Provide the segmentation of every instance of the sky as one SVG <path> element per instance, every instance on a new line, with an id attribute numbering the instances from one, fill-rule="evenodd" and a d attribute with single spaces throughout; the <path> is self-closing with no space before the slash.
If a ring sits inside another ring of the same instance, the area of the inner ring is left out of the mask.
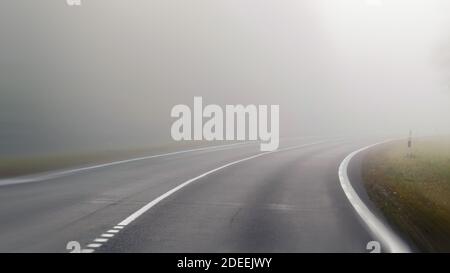
<path id="1" fill-rule="evenodd" d="M 380 135 L 406 135 L 411 128 L 417 135 L 450 134 L 450 2 L 446 0 L 217 0 L 83 0 L 80 7 L 69 7 L 64 0 L 8 0 L 0 2 L 0 157 L 20 156 L 146 147 L 170 142 L 171 110 L 175 104 L 193 105 L 193 96 L 202 96 L 205 104 L 280 104 L 280 136 L 321 136 L 375 134 Z"/>

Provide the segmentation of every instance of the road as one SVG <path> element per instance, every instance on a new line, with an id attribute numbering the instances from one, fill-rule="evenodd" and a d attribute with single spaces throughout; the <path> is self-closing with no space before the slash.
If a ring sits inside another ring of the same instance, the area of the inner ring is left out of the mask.
<path id="1" fill-rule="evenodd" d="M 66 245 L 69 241 L 78 241 L 84 247 L 89 246 L 97 252 L 367 252 L 366 245 L 372 238 L 350 204 L 339 183 L 338 166 L 348 153 L 376 141 L 370 140 L 302 138 L 281 141 L 280 151 L 252 157 L 261 154 L 258 144 L 244 144 L 170 155 L 99 168 L 42 181 L 12 184 L 0 186 L 0 252 L 67 252 Z M 223 166 L 231 162 L 237 163 L 217 170 L 193 181 L 151 207 L 123 228 L 117 225 L 157 198 L 192 178 Z M 107 237 L 101 235 L 109 232 L 112 236 Z"/>

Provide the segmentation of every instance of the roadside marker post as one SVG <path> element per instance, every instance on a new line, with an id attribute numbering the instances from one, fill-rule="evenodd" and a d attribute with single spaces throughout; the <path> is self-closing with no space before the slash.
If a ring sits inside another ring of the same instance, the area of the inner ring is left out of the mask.
<path id="1" fill-rule="evenodd" d="M 409 131 L 408 146 L 408 150 L 407 157 L 410 157 L 411 159 L 412 155 L 412 130 Z"/>

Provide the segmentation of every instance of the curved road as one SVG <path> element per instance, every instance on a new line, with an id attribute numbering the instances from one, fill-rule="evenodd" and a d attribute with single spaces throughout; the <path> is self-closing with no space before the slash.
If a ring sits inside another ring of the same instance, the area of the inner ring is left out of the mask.
<path id="1" fill-rule="evenodd" d="M 340 186 L 338 174 L 338 166 L 348 153 L 376 141 L 372 140 L 330 139 L 305 138 L 282 141 L 280 148 L 297 147 L 263 155 L 221 169 L 197 180 L 179 190 L 158 203 L 124 228 L 111 231 L 115 226 L 151 201 L 190 179 L 234 161 L 260 154 L 259 144 L 243 144 L 170 155 L 94 169 L 70 175 L 37 182 L 21 183 L 0 186 L 0 252 L 67 252 L 66 245 L 68 241 L 79 241 L 83 247 L 89 245 L 98 252 L 367 252 L 366 245 L 372 239 L 354 211 Z M 101 237 L 109 231 L 114 237 Z"/>

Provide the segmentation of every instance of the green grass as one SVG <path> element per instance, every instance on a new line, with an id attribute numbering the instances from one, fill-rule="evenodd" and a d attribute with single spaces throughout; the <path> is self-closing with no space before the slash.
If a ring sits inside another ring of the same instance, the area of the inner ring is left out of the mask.
<path id="1" fill-rule="evenodd" d="M 425 138 L 413 141 L 412 156 L 409 158 L 406 141 L 391 143 L 370 151 L 365 158 L 363 164 L 363 176 L 369 196 L 382 211 L 390 221 L 408 236 L 422 252 L 450 252 L 450 138 Z"/>

